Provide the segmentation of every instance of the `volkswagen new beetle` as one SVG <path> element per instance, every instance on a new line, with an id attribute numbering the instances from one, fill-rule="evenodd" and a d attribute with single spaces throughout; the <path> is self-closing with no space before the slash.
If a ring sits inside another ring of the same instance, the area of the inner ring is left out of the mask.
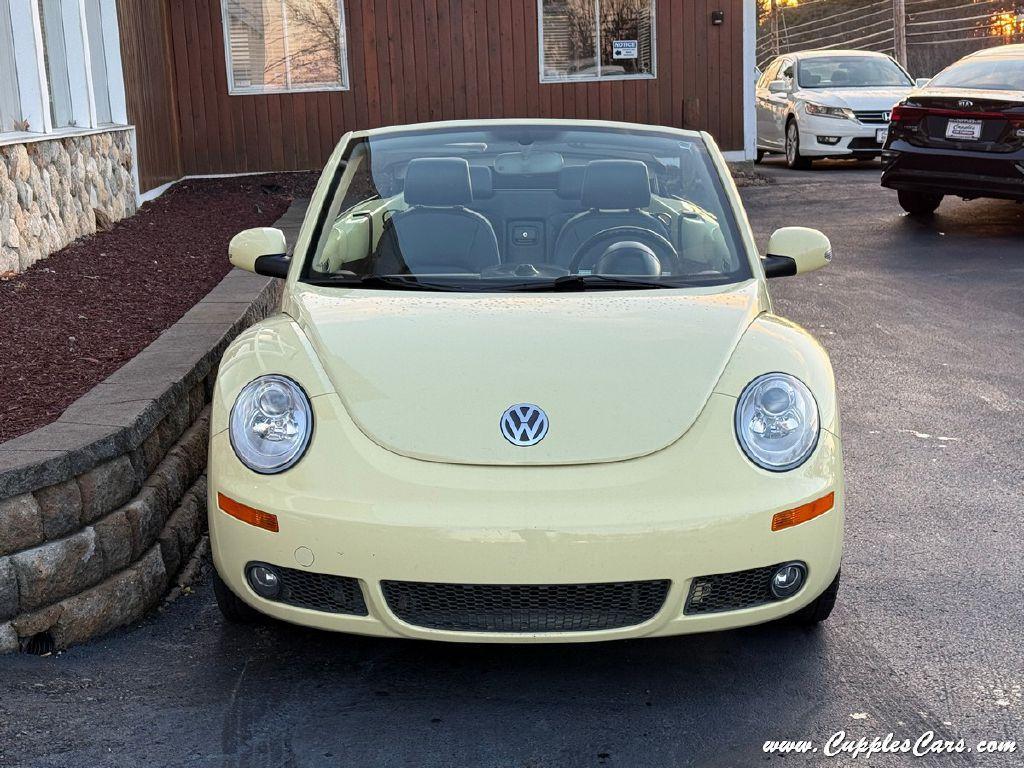
<path id="1" fill-rule="evenodd" d="M 229 246 L 233 265 L 284 280 L 280 312 L 243 332 L 227 349 L 219 370 L 212 410 L 209 474 L 209 515 L 220 608 L 228 619 L 246 621 L 266 615 L 294 623 L 359 634 L 457 641 L 499 642 L 604 640 L 718 630 L 788 617 L 808 625 L 828 618 L 838 589 L 843 523 L 843 469 L 834 378 L 826 353 L 806 331 L 774 314 L 765 279 L 825 267 L 832 253 L 824 235 L 801 227 L 778 230 L 761 258 L 724 159 L 707 133 L 603 122 L 507 120 L 439 123 L 351 133 L 343 137 L 323 172 L 290 257 L 279 229 L 242 231 Z"/>

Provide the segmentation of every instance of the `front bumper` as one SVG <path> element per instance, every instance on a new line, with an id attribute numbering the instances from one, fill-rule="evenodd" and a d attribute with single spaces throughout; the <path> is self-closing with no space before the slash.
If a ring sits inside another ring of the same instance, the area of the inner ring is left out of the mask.
<path id="1" fill-rule="evenodd" d="M 968 199 L 985 198 L 1024 200 L 1024 150 L 1011 153 L 994 153 L 918 147 L 900 139 L 883 153 L 882 186 L 893 189 L 963 197 Z"/>
<path id="2" fill-rule="evenodd" d="M 887 130 L 888 124 L 863 123 L 859 121 L 813 116 L 803 114 L 798 123 L 800 134 L 800 154 L 810 157 L 874 157 L 880 154 L 884 144 L 877 141 L 879 130 Z M 838 138 L 838 142 L 834 144 L 823 142 L 824 137 Z"/>
<path id="3" fill-rule="evenodd" d="M 224 432 L 211 437 L 209 518 L 215 565 L 231 591 L 259 611 L 292 623 L 355 634 L 471 642 L 571 642 L 659 636 L 724 629 L 770 621 L 805 607 L 832 582 L 840 565 L 843 523 L 843 477 L 839 439 L 824 431 L 812 459 L 792 473 L 772 474 L 753 467 L 741 453 L 729 428 L 736 399 L 715 394 L 694 426 L 675 445 L 645 457 L 616 463 L 557 467 L 493 467 L 441 464 L 400 457 L 381 448 L 358 432 L 334 394 L 312 399 L 317 428 L 308 454 L 291 470 L 273 478 L 254 475 L 239 464 Z M 634 626 L 579 632 L 472 632 L 432 629 L 403 622 L 388 605 L 381 582 L 390 580 L 452 584 L 562 585 L 669 579 L 668 595 L 654 617 Z M 808 583 L 793 597 L 751 608 L 699 615 L 683 614 L 693 578 L 795 560 L 808 564 Z M 244 568 L 253 561 L 358 579 L 367 610 L 367 616 L 341 615 L 291 606 L 258 597 L 245 582 Z M 770 530 L 772 514 L 829 494 L 835 492 L 835 508 L 809 522 L 775 533 Z M 217 493 L 279 516 L 280 533 L 271 533 L 236 520 L 217 508 Z M 336 450 L 327 450 L 326 433 Z"/>

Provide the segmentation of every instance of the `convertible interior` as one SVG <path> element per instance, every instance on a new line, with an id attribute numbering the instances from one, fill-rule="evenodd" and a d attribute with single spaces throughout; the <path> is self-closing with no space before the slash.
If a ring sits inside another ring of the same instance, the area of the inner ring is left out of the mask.
<path id="1" fill-rule="evenodd" d="M 345 173 L 350 190 L 363 190 L 363 200 L 350 191 L 324 236 L 311 268 L 318 274 L 469 276 L 476 278 L 548 278 L 571 274 L 658 277 L 724 278 L 738 269 L 736 256 L 718 217 L 700 203 L 710 200 L 708 207 L 718 206 L 721 199 L 704 172 L 687 175 L 679 162 L 669 166 L 656 160 L 573 157 L 553 151 L 517 151 L 475 155 L 464 151 L 462 156 L 422 156 L 387 162 L 370 161 L 369 152 L 353 154 Z"/>

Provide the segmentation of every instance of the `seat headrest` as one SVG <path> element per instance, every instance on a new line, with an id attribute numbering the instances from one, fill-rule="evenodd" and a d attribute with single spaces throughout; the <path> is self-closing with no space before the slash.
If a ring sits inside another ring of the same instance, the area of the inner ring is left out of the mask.
<path id="1" fill-rule="evenodd" d="M 494 196 L 493 178 L 491 169 L 486 166 L 470 166 L 470 171 L 472 194 L 473 200 L 488 199 Z"/>
<path id="2" fill-rule="evenodd" d="M 573 200 L 578 200 L 582 197 L 583 182 L 587 166 L 583 165 L 577 166 L 566 166 L 560 171 L 559 176 L 558 188 L 556 193 L 559 198 Z"/>
<path id="3" fill-rule="evenodd" d="M 469 205 L 473 200 L 472 185 L 468 161 L 461 158 L 421 158 L 410 161 L 405 174 L 404 197 L 406 204 L 439 207 L 447 207 Z"/>
<path id="4" fill-rule="evenodd" d="M 647 167 L 642 161 L 626 160 L 597 160 L 587 164 L 583 182 L 581 206 L 591 209 L 616 210 L 645 208 L 649 206 L 651 201 L 651 186 Z"/>

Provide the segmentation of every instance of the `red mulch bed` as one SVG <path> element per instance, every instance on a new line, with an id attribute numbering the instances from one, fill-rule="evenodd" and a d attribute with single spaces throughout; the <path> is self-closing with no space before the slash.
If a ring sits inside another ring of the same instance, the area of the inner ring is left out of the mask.
<path id="1" fill-rule="evenodd" d="M 292 173 L 181 182 L 108 231 L 80 239 L 38 263 L 24 273 L 0 283 L 0 443 L 56 420 L 66 407 L 138 353 L 210 291 L 230 270 L 226 248 L 232 236 L 244 228 L 271 225 L 285 212 L 294 197 L 310 197 L 317 174 Z"/>

